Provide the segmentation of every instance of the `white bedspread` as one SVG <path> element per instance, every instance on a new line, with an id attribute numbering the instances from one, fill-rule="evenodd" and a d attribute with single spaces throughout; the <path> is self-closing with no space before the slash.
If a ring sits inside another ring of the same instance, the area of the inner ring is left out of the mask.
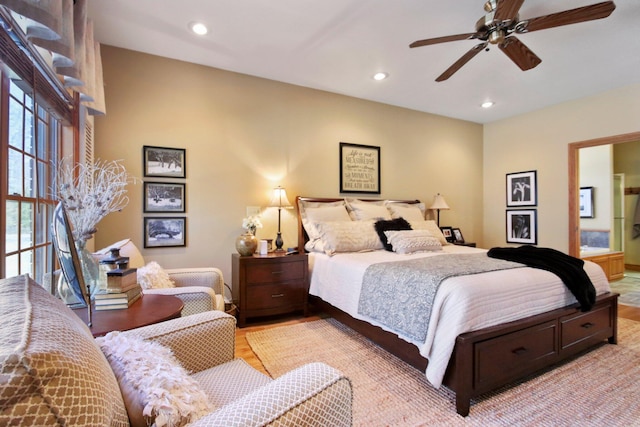
<path id="1" fill-rule="evenodd" d="M 527 267 L 449 278 L 442 282 L 435 299 L 425 342 L 416 342 L 404 336 L 400 337 L 418 347 L 421 355 L 429 360 L 426 372 L 427 379 L 436 387 L 440 387 L 458 335 L 467 332 L 519 319 L 566 306 L 576 302 L 575 298 L 557 276 L 547 271 Z M 320 253 L 310 253 L 310 267 L 311 271 L 310 292 L 355 318 L 363 320 L 387 330 L 386 326 L 357 312 L 363 275 L 369 264 L 429 256 L 444 256 L 448 253 L 459 253 L 482 252 L 487 250 L 462 246 L 446 245 L 442 252 L 401 255 L 386 251 L 336 254 L 330 257 Z M 590 277 L 598 295 L 611 291 L 603 270 L 595 263 L 585 261 L 585 270 Z"/>

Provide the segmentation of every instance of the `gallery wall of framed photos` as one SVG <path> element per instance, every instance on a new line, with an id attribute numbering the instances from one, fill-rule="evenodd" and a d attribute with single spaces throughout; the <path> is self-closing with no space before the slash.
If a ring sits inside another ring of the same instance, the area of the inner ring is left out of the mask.
<path id="1" fill-rule="evenodd" d="M 537 245 L 537 209 L 531 207 L 537 206 L 537 171 L 533 170 L 506 174 L 506 206 L 507 206 L 505 219 L 506 229 L 506 239 L 507 243 L 515 243 Z"/>
<path id="2" fill-rule="evenodd" d="M 143 146 L 143 169 L 144 173 L 143 194 L 143 220 L 144 248 L 182 247 L 186 246 L 187 222 L 186 215 L 175 216 L 178 214 L 186 214 L 186 150 L 179 148 L 148 146 Z"/>

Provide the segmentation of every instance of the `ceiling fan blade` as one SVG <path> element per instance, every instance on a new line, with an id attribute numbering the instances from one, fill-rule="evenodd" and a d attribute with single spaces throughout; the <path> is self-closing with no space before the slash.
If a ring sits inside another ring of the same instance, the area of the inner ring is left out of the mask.
<path id="1" fill-rule="evenodd" d="M 477 37 L 477 33 L 468 33 L 466 34 L 462 34 L 440 37 L 421 40 L 416 41 L 410 44 L 409 47 L 412 48 L 441 43 L 462 40 L 473 39 Z"/>
<path id="2" fill-rule="evenodd" d="M 613 1 L 606 1 L 600 3 L 542 16 L 523 21 L 523 25 L 520 29 L 520 24 L 516 28 L 516 32 L 520 33 L 540 30 L 577 23 L 604 18 L 609 16 L 615 9 L 616 7 Z"/>
<path id="3" fill-rule="evenodd" d="M 496 21 L 511 20 L 515 19 L 521 7 L 525 0 L 498 0 L 494 18 Z"/>
<path id="4" fill-rule="evenodd" d="M 541 63 L 541 59 L 525 45 L 514 36 L 506 37 L 503 42 L 498 45 L 501 50 L 517 65 L 524 71 L 534 68 Z"/>
<path id="5" fill-rule="evenodd" d="M 475 46 L 466 53 L 436 79 L 436 82 L 440 82 L 448 79 L 463 66 L 487 46 L 488 42 L 484 42 L 479 44 Z"/>

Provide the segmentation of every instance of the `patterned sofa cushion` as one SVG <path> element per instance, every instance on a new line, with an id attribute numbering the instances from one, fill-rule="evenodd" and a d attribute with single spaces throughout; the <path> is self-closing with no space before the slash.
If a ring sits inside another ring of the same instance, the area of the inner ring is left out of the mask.
<path id="1" fill-rule="evenodd" d="M 0 356 L 0 425 L 73 425 L 128 426 L 129 422 L 118 384 L 109 364 L 86 326 L 71 310 L 25 275 L 0 281 Z"/>

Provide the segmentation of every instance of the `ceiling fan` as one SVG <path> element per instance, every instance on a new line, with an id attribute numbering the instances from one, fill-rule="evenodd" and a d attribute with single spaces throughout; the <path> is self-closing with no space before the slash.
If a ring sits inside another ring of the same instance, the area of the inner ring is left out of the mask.
<path id="1" fill-rule="evenodd" d="M 440 82 L 448 79 L 482 50 L 488 50 L 488 43 L 495 44 L 517 65 L 524 71 L 534 68 L 541 63 L 541 59 L 517 38 L 512 34 L 519 34 L 598 19 L 604 18 L 610 15 L 616 7 L 613 1 L 608 1 L 529 19 L 520 20 L 518 13 L 525 0 L 488 0 L 483 7 L 487 14 L 478 20 L 475 32 L 420 40 L 411 43 L 409 47 L 412 48 L 460 40 L 471 40 L 476 39 L 482 41 L 467 52 L 435 80 Z"/>

